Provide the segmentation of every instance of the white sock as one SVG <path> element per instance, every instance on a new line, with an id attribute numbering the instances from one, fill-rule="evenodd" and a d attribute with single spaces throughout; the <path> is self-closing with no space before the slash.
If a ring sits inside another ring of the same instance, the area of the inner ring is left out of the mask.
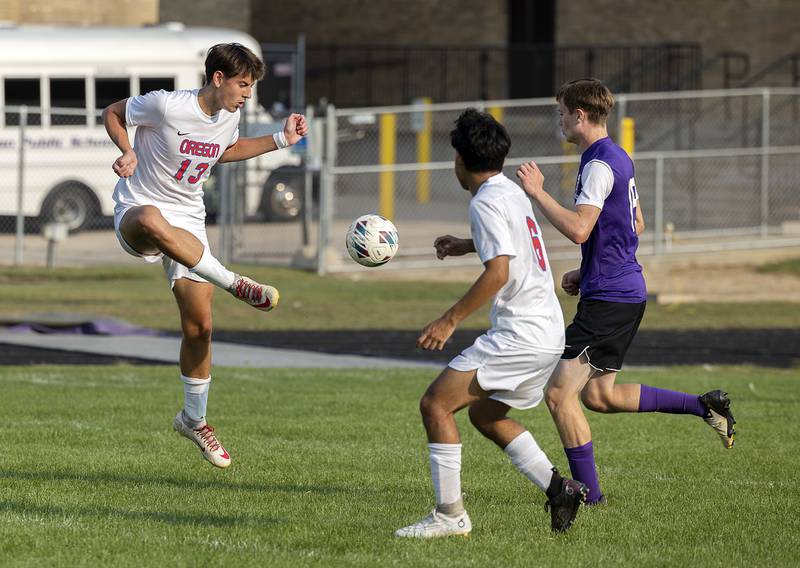
<path id="1" fill-rule="evenodd" d="M 509 443 L 504 450 L 518 470 L 535 484 L 544 492 L 548 488 L 553 474 L 552 470 L 553 465 L 538 445 L 530 432 L 525 431 Z"/>
<path id="2" fill-rule="evenodd" d="M 219 287 L 227 290 L 233 285 L 235 278 L 235 274 L 223 266 L 211 253 L 208 247 L 206 247 L 201 258 L 195 266 L 190 268 L 190 272 L 197 274 L 211 283 Z"/>
<path id="3" fill-rule="evenodd" d="M 202 379 L 187 377 L 181 374 L 181 379 L 184 384 L 184 407 L 183 412 L 186 417 L 195 424 L 188 424 L 193 427 L 197 427 L 204 422 L 206 413 L 208 394 L 211 378 Z"/>
<path id="4" fill-rule="evenodd" d="M 460 475 L 461 465 L 461 444 L 451 444 L 429 443 L 430 461 L 431 472 L 437 507 L 441 505 L 449 505 L 461 501 L 462 496 Z"/>

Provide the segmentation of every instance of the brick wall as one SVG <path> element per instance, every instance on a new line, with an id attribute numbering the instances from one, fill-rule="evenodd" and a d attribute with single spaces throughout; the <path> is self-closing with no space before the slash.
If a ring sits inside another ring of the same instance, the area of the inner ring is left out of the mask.
<path id="1" fill-rule="evenodd" d="M 557 2 L 556 29 L 557 44 L 696 42 L 701 45 L 705 58 L 729 50 L 748 52 L 751 58 L 751 69 L 755 71 L 783 55 L 800 49 L 800 2 L 793 0 L 671 0 L 667 2 L 654 2 L 638 0 L 570 0 Z"/>
<path id="2" fill-rule="evenodd" d="M 220 27 L 234 29 L 250 33 L 251 21 L 251 5 L 257 3 L 250 0 L 155 0 L 158 2 L 159 22 L 179 21 L 189 26 Z"/>
<path id="3" fill-rule="evenodd" d="M 157 23 L 159 18 L 158 9 L 158 0 L 61 0 L 57 3 L 50 0 L 2 0 L 0 4 L 0 20 L 22 24 L 85 25 L 105 25 L 136 26 Z"/>
<path id="4" fill-rule="evenodd" d="M 295 0 L 288 2 L 253 0 L 251 34 L 262 42 L 295 43 L 298 33 L 305 33 L 309 44 L 357 44 L 428 45 L 505 45 L 507 38 L 506 0 Z"/>

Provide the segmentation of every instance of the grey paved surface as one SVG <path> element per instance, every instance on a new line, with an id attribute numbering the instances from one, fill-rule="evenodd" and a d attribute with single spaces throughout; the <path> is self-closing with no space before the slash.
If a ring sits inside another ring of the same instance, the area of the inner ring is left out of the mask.
<path id="1" fill-rule="evenodd" d="M 213 346 L 213 365 L 220 367 L 281 368 L 383 368 L 391 367 L 440 368 L 442 363 L 413 361 L 380 357 L 322 353 L 309 351 L 256 346 L 214 341 Z M 5 345 L 107 356 L 113 355 L 126 359 L 145 359 L 150 362 L 177 363 L 181 339 L 174 337 L 110 336 L 60 334 L 16 333 L 0 332 L 0 349 Z"/>

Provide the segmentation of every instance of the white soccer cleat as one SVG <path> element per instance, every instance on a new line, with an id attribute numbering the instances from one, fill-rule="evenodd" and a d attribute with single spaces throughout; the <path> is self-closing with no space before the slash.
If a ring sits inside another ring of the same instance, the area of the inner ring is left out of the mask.
<path id="1" fill-rule="evenodd" d="M 452 536 L 469 536 L 472 527 L 470 519 L 466 511 L 456 516 L 448 516 L 434 509 L 429 516 L 416 523 L 399 529 L 394 532 L 396 537 L 415 538 L 436 538 Z"/>
<path id="2" fill-rule="evenodd" d="M 235 279 L 233 284 L 228 290 L 233 296 L 262 311 L 269 311 L 278 305 L 280 297 L 278 290 L 271 286 L 258 283 L 245 276 L 235 275 Z"/>
<path id="3" fill-rule="evenodd" d="M 217 438 L 213 427 L 206 422 L 198 428 L 192 428 L 183 422 L 183 412 L 181 409 L 178 413 L 173 422 L 174 429 L 180 434 L 194 442 L 201 450 L 203 457 L 213 465 L 220 468 L 225 468 L 229 467 L 231 463 L 231 459 L 229 455 Z"/>

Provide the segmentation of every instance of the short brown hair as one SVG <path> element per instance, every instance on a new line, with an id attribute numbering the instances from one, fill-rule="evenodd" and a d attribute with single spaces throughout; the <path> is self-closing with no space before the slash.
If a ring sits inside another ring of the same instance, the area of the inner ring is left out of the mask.
<path id="1" fill-rule="evenodd" d="M 237 75 L 251 76 L 254 81 L 260 80 L 264 76 L 265 66 L 261 59 L 246 47 L 238 43 L 221 43 L 213 46 L 208 50 L 205 62 L 205 77 L 206 85 L 210 83 L 215 72 L 220 70 L 227 79 Z"/>
<path id="2" fill-rule="evenodd" d="M 562 85 L 556 95 L 556 101 L 563 103 L 570 113 L 574 113 L 579 108 L 585 111 L 590 121 L 597 124 L 605 124 L 612 108 L 615 103 L 614 98 L 610 90 L 599 79 L 585 78 L 568 82 Z"/>

